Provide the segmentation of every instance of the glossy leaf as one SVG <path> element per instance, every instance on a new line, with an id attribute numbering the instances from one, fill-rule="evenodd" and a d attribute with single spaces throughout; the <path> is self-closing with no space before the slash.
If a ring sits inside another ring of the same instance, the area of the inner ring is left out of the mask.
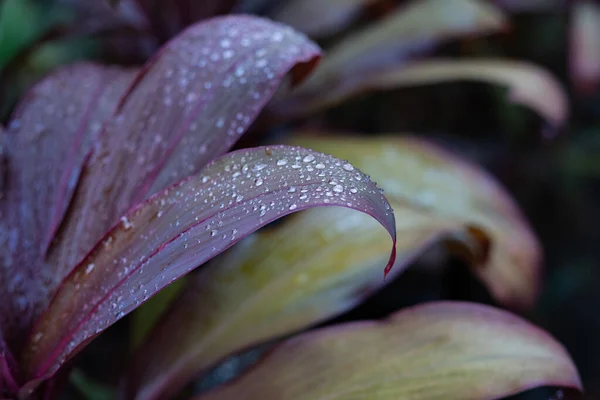
<path id="1" fill-rule="evenodd" d="M 284 215 L 314 206 L 340 206 L 353 208 L 373 216 L 395 237 L 394 217 L 385 198 L 369 179 L 351 166 L 329 156 L 296 147 L 274 146 L 230 153 L 206 167 L 201 174 L 172 187 L 152 198 L 126 215 L 67 278 L 34 328 L 29 340 L 24 362 L 28 376 L 32 379 L 46 378 L 91 339 L 165 286 L 226 249 L 255 230 Z M 35 380 L 24 391 L 35 387 Z M 394 261 L 393 252 L 388 265 Z"/>
<path id="2" fill-rule="evenodd" d="M 286 400 L 323 400 L 327 399 L 386 400 L 410 398 L 416 400 L 478 400 L 503 398 L 538 386 L 555 386 L 582 389 L 576 368 L 564 348 L 549 335 L 525 321 L 504 311 L 481 305 L 462 303 L 444 302 L 421 305 L 399 312 L 383 322 L 357 322 L 311 332 L 292 339 L 279 346 L 248 373 L 237 380 L 196 399 L 201 400 L 255 399 Z"/>
<path id="3" fill-rule="evenodd" d="M 0 306 L 1 323 L 6 328 L 5 335 L 10 343 L 20 330 L 27 327 L 37 308 L 44 305 L 51 293 L 52 287 L 47 283 L 54 278 L 55 271 L 51 268 L 40 268 L 45 252 L 65 214 L 79 180 L 84 163 L 105 119 L 113 112 L 126 87 L 133 77 L 133 73 L 121 69 L 100 67 L 90 64 L 78 64 L 63 69 L 49 76 L 31 90 L 15 112 L 4 138 L 6 151 L 3 165 L 6 184 L 3 190 L 6 194 L 0 203 L 1 216 L 0 241 L 4 250 L 0 266 L 0 294 L 4 300 Z"/>
<path id="4" fill-rule="evenodd" d="M 424 61 L 417 61 L 400 67 L 382 70 L 372 74 L 356 76 L 343 82 L 327 91 L 299 92 L 279 104 L 280 113 L 290 116 L 298 116 L 335 106 L 350 97 L 370 90 L 385 90 L 422 85 L 427 85 L 451 81 L 476 81 L 496 84 L 509 87 L 508 97 L 511 102 L 532 108 L 556 127 L 563 125 L 568 116 L 568 105 L 566 95 L 559 82 L 547 71 L 535 65 L 522 62 L 499 60 L 465 60 L 431 59 Z"/>
<path id="5" fill-rule="evenodd" d="M 227 151 L 244 132 L 276 90 L 290 69 L 296 82 L 300 80 L 319 56 L 319 49 L 304 36 L 286 27 L 258 18 L 246 16 L 231 16 L 210 20 L 193 26 L 165 46 L 142 70 L 120 104 L 115 117 L 107 125 L 91 158 L 59 241 L 50 255 L 50 263 L 62 267 L 55 280 L 57 284 L 120 217 L 132 207 L 154 193 L 181 179 L 197 172 L 213 158 Z"/>
<path id="6" fill-rule="evenodd" d="M 371 139 L 347 135 L 343 139 L 316 132 L 301 132 L 293 136 L 291 143 L 315 149 L 348 160 L 373 178 L 384 190 L 396 213 L 399 238 L 398 248 L 421 252 L 425 251 L 429 244 L 425 238 L 438 236 L 445 240 L 449 250 L 463 257 L 473 266 L 474 273 L 483 281 L 497 301 L 511 307 L 526 308 L 533 306 L 539 290 L 541 246 L 514 201 L 497 181 L 479 167 L 431 143 L 414 138 L 387 136 Z M 381 241 L 382 237 L 367 239 L 356 229 L 349 235 L 359 235 L 370 241 Z M 333 239 L 343 243 L 348 232 Z"/>
<path id="7" fill-rule="evenodd" d="M 161 398 L 165 397 L 226 356 L 242 349 L 297 331 L 352 308 L 384 284 L 376 267 L 387 260 L 389 240 L 386 233 L 366 215 L 340 208 L 309 210 L 274 228 L 255 234 L 216 260 L 191 280 L 184 292 L 170 307 L 137 355 L 129 377 L 127 398 Z M 536 296 L 540 251 L 539 244 L 518 212 L 514 203 L 495 181 L 476 167 L 428 143 L 406 138 L 361 139 L 347 135 L 338 139 L 298 134 L 294 142 L 349 158 L 383 185 L 396 213 L 397 255 L 395 273 L 399 273 L 417 256 L 422 254 L 437 241 L 445 241 L 450 251 L 466 258 L 500 301 L 512 306 L 530 306 Z"/>
<path id="8" fill-rule="evenodd" d="M 271 18 L 291 26 L 307 34 L 312 37 L 318 37 L 331 35 L 346 27 L 350 23 L 358 16 L 365 7 L 378 1 L 379 0 L 330 0 L 326 2 L 315 0 L 291 0 L 282 3 L 274 12 L 270 14 Z"/>
<path id="9" fill-rule="evenodd" d="M 317 92 L 322 95 L 348 79 L 352 80 L 361 75 L 372 76 L 374 72 L 392 65 L 399 65 L 416 52 L 431 48 L 442 41 L 466 35 L 491 33 L 502 29 L 505 25 L 505 16 L 491 5 L 484 2 L 473 0 L 424 0 L 413 2 L 382 19 L 353 34 L 347 36 L 327 51 L 327 55 L 319 66 L 306 82 L 302 85 L 300 93 L 307 92 Z"/>
<path id="10" fill-rule="evenodd" d="M 384 284 L 381 268 L 389 257 L 389 235 L 368 215 L 340 208 L 309 210 L 294 217 L 280 228 L 253 235 L 207 266 L 198 274 L 193 276 L 181 295 L 172 303 L 135 356 L 122 398 L 153 399 L 167 398 L 208 368 L 227 356 L 240 350 L 308 327 L 352 308 Z M 406 248 L 404 244 L 411 240 L 420 243 L 428 239 L 416 232 L 399 232 L 400 246 L 392 276 L 400 273 L 411 260 L 417 247 Z"/>
<path id="11" fill-rule="evenodd" d="M 592 92 L 597 88 L 600 81 L 600 7 L 597 3 L 590 1 L 581 1 L 574 4 L 570 24 L 570 41 L 570 71 L 572 82 L 577 90 L 581 92 L 588 93 Z"/>

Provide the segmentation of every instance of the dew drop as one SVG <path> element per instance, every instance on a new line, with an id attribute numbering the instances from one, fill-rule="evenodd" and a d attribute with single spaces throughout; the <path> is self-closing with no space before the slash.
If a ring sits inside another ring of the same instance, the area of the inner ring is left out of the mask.
<path id="1" fill-rule="evenodd" d="M 128 230 L 132 228 L 133 226 L 133 225 L 128 219 L 126 216 L 124 216 L 120 218 L 122 225 L 125 230 Z"/>
<path id="2" fill-rule="evenodd" d="M 321 169 L 319 170 L 325 169 L 325 165 L 322 163 L 317 163 L 315 166 L 316 169 Z"/>
<path id="3" fill-rule="evenodd" d="M 92 272 L 95 267 L 95 264 L 93 263 L 89 264 L 88 264 L 85 270 L 85 274 L 87 275 Z"/>
<path id="4" fill-rule="evenodd" d="M 342 166 L 343 169 L 349 172 L 354 171 L 354 167 L 351 164 L 347 163 Z"/>
<path id="5" fill-rule="evenodd" d="M 315 159 L 314 155 L 310 154 L 308 155 L 306 155 L 303 159 L 303 161 L 309 163 L 307 162 L 311 162 L 315 160 Z"/>
<path id="6" fill-rule="evenodd" d="M 277 165 L 279 166 L 283 166 L 287 165 L 288 162 L 287 159 L 283 158 L 284 159 L 280 159 L 277 161 Z"/>

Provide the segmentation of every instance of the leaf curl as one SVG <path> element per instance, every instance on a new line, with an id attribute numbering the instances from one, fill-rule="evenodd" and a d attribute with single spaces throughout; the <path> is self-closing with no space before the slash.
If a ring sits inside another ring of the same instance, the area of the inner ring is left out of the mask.
<path id="1" fill-rule="evenodd" d="M 27 346 L 24 361 L 28 377 L 33 380 L 22 391 L 30 391 L 43 379 L 50 376 L 88 341 L 170 283 L 231 246 L 252 232 L 279 217 L 314 206 L 339 206 L 352 208 L 371 215 L 385 227 L 395 241 L 394 216 L 384 196 L 366 176 L 338 159 L 301 148 L 284 146 L 273 146 L 230 153 L 207 166 L 202 173 L 178 184 L 157 195 L 127 214 L 70 274 L 34 327 Z M 387 266 L 395 260 L 393 251 Z"/>

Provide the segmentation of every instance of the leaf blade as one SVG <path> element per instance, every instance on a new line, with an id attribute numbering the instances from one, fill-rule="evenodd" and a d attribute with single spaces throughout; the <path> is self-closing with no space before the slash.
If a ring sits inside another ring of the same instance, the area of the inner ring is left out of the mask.
<path id="1" fill-rule="evenodd" d="M 230 153 L 209 165 L 203 172 L 203 176 L 196 176 L 161 193 L 128 214 L 69 276 L 58 291 L 51 304 L 35 326 L 29 340 L 25 360 L 30 379 L 43 379 L 48 377 L 67 359 L 96 335 L 168 284 L 229 247 L 251 232 L 281 216 L 310 207 L 322 205 L 334 205 L 353 208 L 371 215 L 386 228 L 395 243 L 394 217 L 385 198 L 367 177 L 330 156 L 295 147 L 275 146 Z M 357 192 L 335 192 L 329 184 L 332 179 L 345 184 L 351 180 Z M 312 163 L 318 171 L 308 176 L 307 169 Z M 37 382 L 33 381 L 25 390 L 30 390 Z M 394 258 L 393 250 L 388 265 L 392 265 Z M 288 191 L 292 187 L 297 187 L 298 191 Z"/>
<path id="2" fill-rule="evenodd" d="M 312 37 L 319 37 L 331 35 L 337 32 L 345 27 L 357 17 L 361 10 L 371 4 L 376 3 L 376 0 L 346 0 L 330 1 L 323 3 L 316 0 L 292 0 L 282 4 L 270 14 L 273 19 L 282 22 L 295 28 L 307 34 Z"/>
<path id="3" fill-rule="evenodd" d="M 574 4 L 571 16 L 570 27 L 571 32 L 570 39 L 570 53 L 569 58 L 570 74 L 577 90 L 583 93 L 591 93 L 597 88 L 600 81 L 600 53 L 599 49 L 600 35 L 600 7 L 593 2 L 587 1 L 582 1 Z"/>
<path id="4" fill-rule="evenodd" d="M 19 331 L 26 329 L 32 318 L 47 301 L 53 288 L 49 283 L 56 270 L 50 266 L 38 268 L 42 264 L 46 251 L 65 215 L 79 181 L 83 166 L 104 121 L 115 108 L 127 84 L 132 78 L 132 71 L 115 68 L 106 68 L 91 64 L 76 64 L 57 71 L 35 86 L 27 95 L 13 115 L 12 121 L 3 137 L 5 150 L 4 175 L 5 195 L 1 202 L 2 226 L 1 242 L 8 251 L 3 255 L 0 279 L 2 297 L 9 299 L 0 306 L 7 341 L 11 342 L 19 336 Z"/>
<path id="5" fill-rule="evenodd" d="M 387 234 L 372 217 L 341 208 L 308 210 L 295 216 L 281 227 L 251 236 L 190 278 L 190 282 L 162 316 L 134 357 L 122 394 L 123 398 L 156 399 L 172 396 L 193 378 L 225 357 L 243 349 L 298 331 L 349 310 L 386 283 L 377 267 L 385 264 L 389 247 L 386 238 Z M 398 241 L 396 262 L 387 281 L 403 271 L 415 254 L 404 249 L 405 238 Z M 408 232 L 396 231 L 400 238 Z M 323 226 L 331 229 L 325 233 L 321 230 Z M 341 235 L 345 240 L 338 246 Z"/>
<path id="6" fill-rule="evenodd" d="M 509 90 L 508 96 L 510 101 L 533 109 L 550 122 L 553 128 L 560 128 L 568 118 L 569 108 L 565 91 L 557 80 L 547 71 L 535 65 L 523 62 L 515 62 L 503 60 L 466 60 L 430 59 L 425 61 L 416 61 L 396 68 L 382 69 L 371 75 L 355 76 L 353 81 L 347 80 L 326 93 L 297 92 L 277 105 L 281 114 L 289 117 L 302 115 L 335 106 L 349 97 L 357 95 L 365 91 L 389 89 L 433 84 L 458 80 L 473 81 L 498 84 L 508 86 Z"/>
<path id="7" fill-rule="evenodd" d="M 51 264 L 62 266 L 53 283 L 58 283 L 126 212 L 149 196 L 180 180 L 197 172 L 216 156 L 225 153 L 245 131 L 288 73 L 297 81 L 302 79 L 319 57 L 319 49 L 304 36 L 284 26 L 259 18 L 247 16 L 227 16 L 206 21 L 191 27 L 169 43 L 144 66 L 120 103 L 115 114 L 100 136 L 99 143 L 88 164 L 70 214 L 49 258 Z"/>
<path id="8" fill-rule="evenodd" d="M 383 263 L 387 256 L 387 235 L 367 216 L 341 208 L 308 210 L 265 232 L 258 232 L 213 262 L 195 276 L 159 322 L 136 355 L 128 377 L 126 398 L 163 398 L 173 393 L 218 361 L 238 351 L 301 330 L 350 309 L 385 284 L 372 267 Z M 398 274 L 416 258 L 438 242 L 452 243 L 451 252 L 468 258 L 469 263 L 498 300 L 513 306 L 530 306 L 537 292 L 539 246 L 513 202 L 494 180 L 467 162 L 427 142 L 408 137 L 384 136 L 377 138 L 363 138 L 347 134 L 335 139 L 324 132 L 300 132 L 292 135 L 291 142 L 348 159 L 382 184 L 396 213 L 397 253 L 394 274 Z"/>
<path id="9" fill-rule="evenodd" d="M 380 184 L 395 209 L 399 230 L 417 229 L 447 241 L 460 256 L 466 256 L 475 274 L 486 286 L 497 301 L 512 308 L 525 309 L 532 307 L 538 295 L 541 270 L 542 254 L 541 244 L 516 203 L 495 178 L 473 163 L 447 151 L 434 143 L 409 136 L 398 138 L 387 134 L 371 140 L 348 134 L 343 138 L 335 137 L 323 132 L 308 132 L 297 132 L 288 143 L 308 147 L 346 159 L 368 174 Z M 407 244 L 426 249 L 417 242 Z"/>
<path id="10" fill-rule="evenodd" d="M 368 26 L 363 30 L 348 36 L 328 50 L 327 55 L 306 82 L 299 88 L 298 93 L 320 92 L 322 94 L 348 80 L 353 80 L 364 75 L 368 75 L 385 68 L 404 64 L 415 52 L 430 48 L 445 40 L 468 35 L 485 34 L 503 29 L 506 24 L 506 16 L 492 5 L 483 2 L 470 0 L 426 0 L 411 3 L 399 9 L 386 18 Z"/>
<path id="11" fill-rule="evenodd" d="M 407 309 L 380 323 L 366 322 L 352 323 L 304 334 L 279 346 L 252 370 L 238 380 L 196 399 L 239 400 L 261 398 L 295 400 L 309 399 L 314 400 L 351 397 L 355 399 L 395 399 L 399 398 L 476 400 L 500 398 L 540 386 L 562 386 L 582 390 L 577 371 L 565 349 L 546 333 L 513 315 L 487 306 L 465 303 L 442 302 L 422 305 Z M 265 379 L 276 375 L 277 379 Z"/>

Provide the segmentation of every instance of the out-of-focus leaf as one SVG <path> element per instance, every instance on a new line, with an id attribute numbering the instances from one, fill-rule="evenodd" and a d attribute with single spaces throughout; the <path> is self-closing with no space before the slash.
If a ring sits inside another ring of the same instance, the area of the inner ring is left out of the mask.
<path id="1" fill-rule="evenodd" d="M 2 333 L 2 329 L 0 329 L 0 397 L 4 392 L 14 393 L 19 388 L 15 380 L 13 375 L 13 371 L 15 371 L 15 361 L 12 354 L 5 341 Z"/>
<path id="2" fill-rule="evenodd" d="M 346 37 L 339 43 L 328 50 L 327 55 L 316 70 L 302 86 L 300 92 L 310 92 L 319 91 L 319 96 L 348 79 L 356 79 L 357 75 L 371 76 L 369 71 L 400 64 L 416 51 L 427 49 L 442 41 L 465 35 L 482 34 L 498 31 L 505 26 L 505 16 L 493 6 L 477 0 L 424 0 L 413 2 L 381 20 L 376 22 L 362 30 Z"/>
<path id="3" fill-rule="evenodd" d="M 153 197 L 126 215 L 73 271 L 62 284 L 49 306 L 34 327 L 26 348 L 24 363 L 28 377 L 33 380 L 22 389 L 26 393 L 55 372 L 57 368 L 96 335 L 173 281 L 220 253 L 257 229 L 282 216 L 314 206 L 340 206 L 352 208 L 371 215 L 383 225 L 395 241 L 395 225 L 393 213 L 386 199 L 368 178 L 350 165 L 332 157 L 297 147 L 273 146 L 230 153 L 207 166 L 202 173 L 182 182 Z M 395 251 L 391 253 L 388 267 L 393 263 Z"/>
<path id="4" fill-rule="evenodd" d="M 553 11 L 564 11 L 567 7 L 569 0 L 491 0 L 498 6 L 511 12 L 530 12 Z"/>
<path id="5" fill-rule="evenodd" d="M 325 2 L 318 0 L 293 0 L 282 3 L 271 15 L 272 19 L 282 22 L 295 28 L 313 37 L 319 37 L 333 34 L 344 28 L 358 16 L 363 8 L 380 0 L 332 0 Z"/>
<path id="6" fill-rule="evenodd" d="M 436 235 L 445 236 L 449 249 L 457 252 L 473 265 L 475 274 L 484 282 L 497 300 L 510 307 L 526 308 L 532 306 L 538 294 L 541 248 L 529 225 L 512 199 L 494 178 L 478 167 L 428 142 L 409 137 L 400 138 L 384 136 L 376 139 L 368 139 L 347 135 L 343 138 L 329 137 L 325 134 L 317 132 L 302 132 L 292 136 L 291 143 L 312 148 L 348 160 L 373 178 L 384 190 L 396 213 L 397 227 L 400 239 L 398 248 L 422 252 L 428 245 L 425 239 Z M 346 239 L 339 235 L 334 239 L 343 243 Z M 363 240 L 382 240 L 382 235 L 377 239 L 369 239 L 364 235 Z M 352 234 L 363 236 L 356 228 Z"/>
<path id="7" fill-rule="evenodd" d="M 132 348 L 137 349 L 147 335 L 151 330 L 160 316 L 177 297 L 184 287 L 187 282 L 185 275 L 184 277 L 174 282 L 162 290 L 151 298 L 141 306 L 132 314 L 131 323 L 131 340 Z"/>
<path id="8" fill-rule="evenodd" d="M 6 146 L 7 140 L 4 126 L 0 125 L 0 200 L 1 202 L 5 195 L 5 190 L 7 181 L 8 171 L 8 158 Z M 0 332 L 2 332 L 1 328 Z"/>
<path id="9" fill-rule="evenodd" d="M 40 26 L 40 12 L 39 7 L 27 0 L 7 0 L 0 3 L 0 70 L 4 68 L 19 51 L 35 39 L 46 26 Z"/>
<path id="10" fill-rule="evenodd" d="M 50 263 L 59 268 L 54 279 L 56 285 L 123 214 L 150 195 L 181 179 L 197 172 L 213 158 L 227 151 L 244 132 L 290 70 L 296 82 L 307 73 L 319 55 L 319 49 L 304 36 L 284 26 L 260 18 L 245 16 L 233 16 L 213 19 L 190 28 L 168 44 L 144 67 L 120 104 L 114 118 L 108 122 L 87 167 L 58 241 L 50 255 Z"/>
<path id="11" fill-rule="evenodd" d="M 277 105 L 278 111 L 285 116 L 294 117 L 321 110 L 337 105 L 348 98 L 370 90 L 383 90 L 461 80 L 478 81 L 508 86 L 508 97 L 510 101 L 532 108 L 551 123 L 553 129 L 563 125 L 568 116 L 568 104 L 565 92 L 558 81 L 545 69 L 529 63 L 500 60 L 464 60 L 431 59 L 423 61 L 416 61 L 399 67 L 382 70 L 372 74 L 357 75 L 325 90 L 304 91 L 300 90 L 289 96 Z"/>
<path id="12" fill-rule="evenodd" d="M 112 113 L 133 76 L 131 72 L 120 69 L 100 67 L 89 64 L 78 64 L 63 69 L 49 76 L 31 90 L 15 112 L 5 135 L 6 156 L 6 176 L 5 195 L 1 202 L 0 242 L 3 248 L 0 272 L 0 292 L 3 299 L 0 309 L 1 320 L 5 336 L 10 344 L 14 339 L 23 340 L 18 330 L 27 328 L 38 307 L 45 305 L 53 288 L 47 284 L 54 279 L 55 271 L 51 268 L 41 268 L 45 252 L 64 216 L 78 182 L 85 161 L 106 117 Z"/>
<path id="13" fill-rule="evenodd" d="M 572 82 L 577 90 L 586 93 L 595 90 L 600 82 L 600 6 L 596 3 L 592 1 L 581 1 L 574 4 L 571 16 L 570 27 L 571 42 L 570 49 L 570 71 Z"/>
<path id="14" fill-rule="evenodd" d="M 166 40 L 175 35 L 189 25 L 198 21 L 212 17 L 229 13 L 238 2 L 237 0 L 137 0 L 151 23 L 153 32 L 162 39 Z"/>
<path id="15" fill-rule="evenodd" d="M 155 399 L 166 398 L 175 393 L 193 378 L 225 357 L 242 349 L 300 330 L 350 309 L 383 285 L 381 269 L 389 257 L 389 236 L 370 216 L 340 208 L 307 211 L 294 216 L 292 221 L 273 231 L 253 235 L 210 264 L 197 275 L 192 277 L 183 292 L 164 314 L 134 358 L 122 398 Z M 419 246 L 428 239 L 429 232 L 408 232 L 398 231 L 401 235 L 398 256 L 392 274 L 399 274 L 411 260 Z M 405 246 L 409 242 L 415 242 L 413 246 Z"/>
<path id="16" fill-rule="evenodd" d="M 91 380 L 79 369 L 74 369 L 69 376 L 69 381 L 73 387 L 77 389 L 82 395 L 85 400 L 110 400 L 114 398 L 114 393 L 110 389 Z"/>
<path id="17" fill-rule="evenodd" d="M 242 349 L 301 329 L 350 309 L 384 284 L 375 266 L 383 264 L 388 256 L 388 236 L 369 216 L 341 209 L 315 209 L 296 215 L 282 225 L 252 236 L 215 261 L 191 280 L 184 292 L 170 307 L 139 351 L 129 377 L 127 398 L 162 398 L 184 385 L 192 378 L 224 357 Z M 405 138 L 358 139 L 347 135 L 339 139 L 298 136 L 295 142 L 349 158 L 382 184 L 396 212 L 397 244 L 396 274 L 436 241 L 445 240 L 451 250 L 466 258 L 499 300 L 513 306 L 531 305 L 537 291 L 539 246 L 511 200 L 493 179 L 474 166 L 427 143 Z"/>
<path id="18" fill-rule="evenodd" d="M 416 400 L 482 400 L 503 398 L 529 389 L 544 386 L 557 386 L 582 390 L 577 370 L 564 348 L 548 334 L 527 322 L 504 311 L 481 305 L 462 303 L 444 302 L 421 305 L 400 312 L 383 322 L 358 322 L 311 332 L 290 340 L 279 346 L 254 368 L 240 379 L 197 398 L 197 400 L 259 399 L 282 400 L 323 400 L 327 399 L 386 400 L 410 398 Z"/>
<path id="19" fill-rule="evenodd" d="M 56 5 L 61 6 L 70 10 L 74 16 L 69 30 L 74 32 L 83 33 L 95 33 L 123 28 L 127 27 L 139 30 L 146 30 L 149 26 L 149 22 L 143 14 L 137 0 L 121 0 L 117 1 L 103 0 L 55 0 Z"/>

